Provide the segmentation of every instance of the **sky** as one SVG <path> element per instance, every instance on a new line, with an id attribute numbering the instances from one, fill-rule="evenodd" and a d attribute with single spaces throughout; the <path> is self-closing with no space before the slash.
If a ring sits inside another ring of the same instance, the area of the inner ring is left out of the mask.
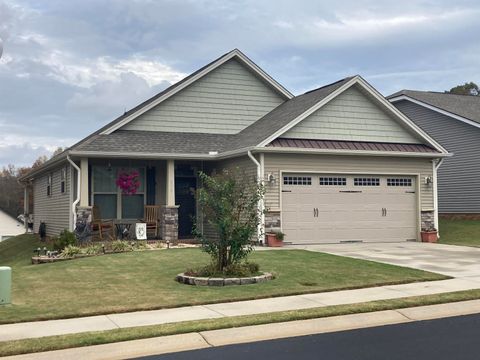
<path id="1" fill-rule="evenodd" d="M 105 1 L 99 0 L 55 0 L 41 1 L 0 0 L 0 42 L 4 46 L 0 61 L 0 167 L 10 164 L 18 166 L 31 165 L 39 155 L 50 155 L 54 149 L 71 145 L 146 99 L 233 48 L 238 48 L 295 95 L 358 73 L 385 95 L 404 89 L 443 91 L 467 81 L 480 82 L 480 2 L 456 0 L 394 1 L 347 0 L 343 1 L 221 0 L 160 1 L 146 0 Z"/>

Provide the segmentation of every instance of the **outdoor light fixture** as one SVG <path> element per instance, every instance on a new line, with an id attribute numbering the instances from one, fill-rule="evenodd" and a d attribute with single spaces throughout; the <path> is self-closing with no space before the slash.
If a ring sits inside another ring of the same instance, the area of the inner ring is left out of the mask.
<path id="1" fill-rule="evenodd" d="M 45 255 L 47 255 L 47 249 L 45 246 L 43 249 Z"/>
<path id="2" fill-rule="evenodd" d="M 276 180 L 274 174 L 270 173 L 269 173 L 266 175 L 266 179 L 269 184 L 274 184 Z"/>
<path id="3" fill-rule="evenodd" d="M 105 245 L 102 243 L 101 245 L 103 254 L 107 253 L 106 252 L 105 249 Z"/>
<path id="4" fill-rule="evenodd" d="M 167 247 L 168 250 L 170 247 L 170 241 L 168 240 L 166 241 Z"/>
<path id="5" fill-rule="evenodd" d="M 426 185 L 430 185 L 433 184 L 433 177 L 431 176 L 426 176 L 424 179 L 424 181 Z"/>

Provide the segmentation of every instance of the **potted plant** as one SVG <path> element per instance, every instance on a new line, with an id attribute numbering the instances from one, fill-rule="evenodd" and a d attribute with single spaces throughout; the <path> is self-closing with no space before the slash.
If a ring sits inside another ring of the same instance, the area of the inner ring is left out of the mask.
<path id="1" fill-rule="evenodd" d="M 266 240 L 267 246 L 272 247 L 282 247 L 283 245 L 284 235 L 285 234 L 280 231 L 275 231 L 277 232 L 270 232 L 266 233 Z"/>
<path id="2" fill-rule="evenodd" d="M 436 229 L 432 227 L 428 228 L 421 231 L 421 236 L 422 242 L 435 243 L 438 241 L 438 234 Z"/>

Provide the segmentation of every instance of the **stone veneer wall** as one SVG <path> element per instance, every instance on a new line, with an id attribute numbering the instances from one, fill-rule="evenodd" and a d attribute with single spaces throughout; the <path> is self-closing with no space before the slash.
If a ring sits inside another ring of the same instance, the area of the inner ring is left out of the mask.
<path id="1" fill-rule="evenodd" d="M 267 211 L 265 214 L 265 232 L 274 231 L 280 231 L 281 227 L 281 216 L 280 211 L 270 212 Z"/>
<path id="2" fill-rule="evenodd" d="M 161 206 L 160 219 L 160 236 L 162 240 L 173 242 L 178 242 L 178 206 Z"/>
<path id="3" fill-rule="evenodd" d="M 422 231 L 427 230 L 428 230 L 435 227 L 434 222 L 434 212 L 432 211 L 422 211 L 421 214 L 421 227 Z"/>

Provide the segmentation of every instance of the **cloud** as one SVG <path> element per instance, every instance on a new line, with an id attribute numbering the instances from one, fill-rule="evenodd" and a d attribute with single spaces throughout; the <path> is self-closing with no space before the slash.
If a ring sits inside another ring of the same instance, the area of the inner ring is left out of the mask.
<path id="1" fill-rule="evenodd" d="M 480 81 L 479 59 L 480 3 L 468 0 L 415 1 L 341 0 L 335 2 L 298 0 L 294 4 L 287 0 L 269 0 L 260 2 L 255 0 L 116 1 L 100 0 L 94 2 L 77 0 L 38 2 L 34 0 L 0 0 L 0 37 L 3 41 L 4 51 L 0 61 L 0 165 L 24 161 L 58 146 L 69 145 L 92 132 L 132 107 L 231 49 L 238 47 L 270 74 L 293 92 L 298 93 L 359 73 L 385 94 L 404 88 L 442 90 L 467 81 Z"/>

